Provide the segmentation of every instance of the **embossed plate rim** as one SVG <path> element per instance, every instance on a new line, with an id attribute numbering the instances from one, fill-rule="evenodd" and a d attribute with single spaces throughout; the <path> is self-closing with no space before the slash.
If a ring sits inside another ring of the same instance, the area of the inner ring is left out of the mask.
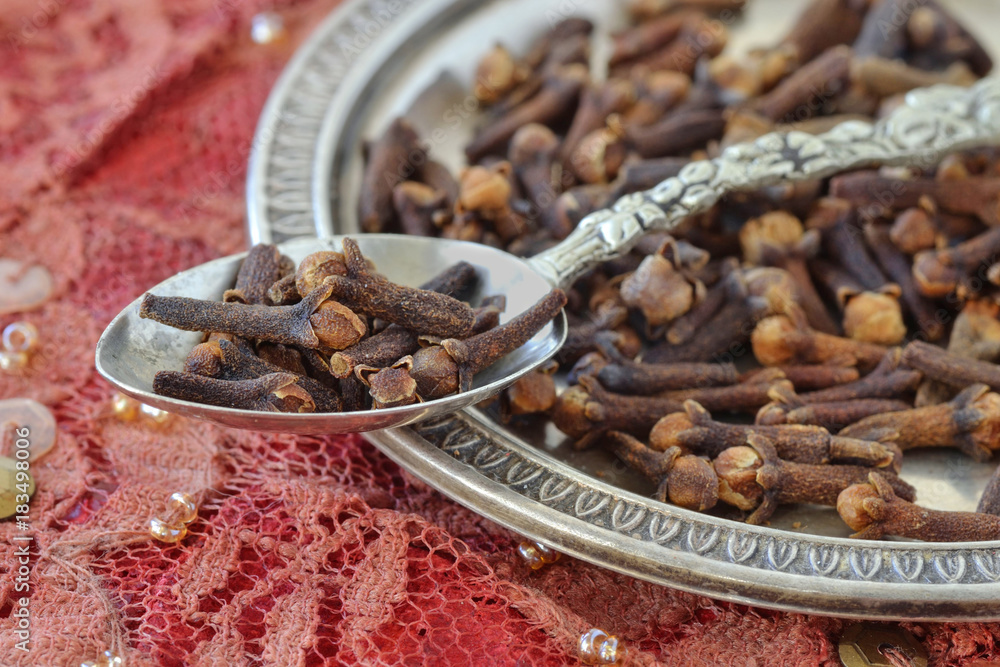
<path id="1" fill-rule="evenodd" d="M 794 561 L 807 554 L 811 543 L 871 554 L 872 579 L 891 570 L 904 554 L 910 554 L 921 567 L 915 578 L 937 577 L 928 581 L 890 583 L 865 580 L 864 572 L 838 579 L 845 569 L 838 557 L 838 566 L 826 573 L 827 563 L 811 574 L 791 574 L 743 564 L 755 560 L 753 553 L 737 563 L 710 558 L 714 545 L 692 555 L 662 547 L 653 549 L 643 541 L 546 506 L 496 481 L 478 469 L 451 456 L 411 427 L 369 434 L 368 438 L 397 463 L 453 499 L 519 533 L 544 541 L 569 554 L 636 577 L 714 597 L 787 610 L 869 618 L 875 617 L 932 620 L 983 620 L 1000 618 L 1000 542 L 945 544 L 857 541 L 792 533 L 691 513 L 606 485 L 527 445 L 474 411 L 455 416 L 469 429 L 481 428 L 491 437 L 491 446 L 502 446 L 515 455 L 543 461 L 549 469 L 615 498 L 676 518 L 689 530 L 727 530 L 731 534 L 794 544 Z M 403 2 L 398 21 L 388 23 L 372 40 L 377 45 L 348 65 L 338 45 L 354 36 L 353 29 L 394 3 L 371 0 L 352 0 L 332 13 L 300 49 L 273 90 L 258 125 L 248 176 L 248 221 L 254 243 L 307 234 L 323 236 L 334 232 L 316 208 L 332 196 L 321 175 L 330 174 L 334 148 L 319 141 L 323 127 L 336 127 L 351 105 L 345 96 L 363 91 L 376 63 L 369 62 L 400 46 L 419 25 L 418 18 L 477 4 L 468 0 L 430 0 L 414 5 Z M 604 508 L 589 515 L 596 522 Z"/>

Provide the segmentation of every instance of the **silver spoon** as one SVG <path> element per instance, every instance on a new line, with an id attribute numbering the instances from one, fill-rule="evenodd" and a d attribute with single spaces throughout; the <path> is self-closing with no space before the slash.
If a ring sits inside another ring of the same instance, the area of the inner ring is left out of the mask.
<path id="1" fill-rule="evenodd" d="M 464 259 L 477 267 L 480 280 L 478 294 L 505 294 L 509 300 L 505 320 L 520 314 L 555 286 L 566 288 L 587 269 L 627 252 L 644 232 L 672 229 L 688 216 L 711 208 L 726 192 L 758 189 L 784 182 L 822 178 L 835 173 L 874 164 L 932 166 L 948 153 L 975 147 L 1000 144 L 1000 80 L 986 79 L 969 88 L 939 86 L 910 92 L 904 105 L 877 123 L 847 122 L 824 134 L 815 136 L 797 132 L 768 134 L 749 144 L 730 147 L 717 159 L 689 163 L 681 173 L 650 190 L 622 197 L 612 208 L 589 214 L 572 234 L 560 244 L 528 261 L 482 245 L 442 239 L 391 235 L 356 235 L 360 248 L 389 280 L 408 285 L 419 285 L 444 268 Z M 494 395 L 550 358 L 564 342 L 568 326 L 562 314 L 524 346 L 476 375 L 472 391 L 409 406 L 360 412 L 299 414 L 258 412 L 203 405 L 160 396 L 150 391 L 156 371 L 181 369 L 188 352 L 202 339 L 200 334 L 176 330 L 138 316 L 140 297 L 110 323 L 95 349 L 97 370 L 124 393 L 154 407 L 232 427 L 303 434 L 363 432 L 401 426 L 470 406 Z M 150 289 L 153 294 L 217 300 L 233 283 L 244 253 L 212 261 L 181 273 Z M 280 250 L 297 262 L 311 252 L 326 249 L 340 250 L 340 236 L 322 239 L 300 239 L 279 245 Z"/>

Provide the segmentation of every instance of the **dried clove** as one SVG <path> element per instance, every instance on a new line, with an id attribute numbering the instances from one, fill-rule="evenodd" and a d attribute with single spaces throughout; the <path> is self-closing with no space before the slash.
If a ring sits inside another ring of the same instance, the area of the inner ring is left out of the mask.
<path id="1" fill-rule="evenodd" d="M 668 390 L 736 384 L 738 377 L 735 367 L 731 364 L 691 363 L 659 364 L 624 363 L 620 361 L 602 367 L 597 376 L 603 386 L 613 392 L 629 394 L 649 395 Z"/>
<path id="2" fill-rule="evenodd" d="M 673 41 L 680 33 L 692 16 L 704 16 L 701 14 L 688 11 L 681 11 L 662 15 L 616 33 L 612 35 L 612 51 L 608 61 L 608 66 L 613 67 L 653 52 Z"/>
<path id="3" fill-rule="evenodd" d="M 650 327 L 658 327 L 675 319 L 689 310 L 704 287 L 697 281 L 692 281 L 682 269 L 676 245 L 671 238 L 664 243 L 659 252 L 650 255 L 643 259 L 639 267 L 622 281 L 620 290 L 622 299 L 626 305 L 641 311 Z"/>
<path id="4" fill-rule="evenodd" d="M 950 353 L 963 357 L 993 362 L 1000 358 L 1000 320 L 996 319 L 1000 311 L 1000 306 L 987 300 L 972 300 L 966 302 L 956 318 L 948 340 L 947 349 Z M 958 390 L 946 384 L 930 379 L 922 383 L 917 392 L 915 403 L 916 407 L 944 402 L 953 397 Z"/>
<path id="5" fill-rule="evenodd" d="M 327 277 L 336 275 L 341 276 L 347 276 L 347 267 L 342 253 L 333 251 L 318 251 L 308 255 L 302 260 L 294 273 L 295 279 L 295 287 L 301 297 L 305 297 L 320 286 Z"/>
<path id="6" fill-rule="evenodd" d="M 769 372 L 773 369 L 778 371 L 794 386 L 797 391 L 805 391 L 823 389 L 852 382 L 861 376 L 856 368 L 830 365 L 779 365 L 767 368 L 757 368 L 746 372 L 740 377 L 739 382 L 756 382 L 761 375 Z"/>
<path id="7" fill-rule="evenodd" d="M 665 415 L 682 409 L 681 402 L 657 397 L 628 396 L 611 393 L 602 388 L 596 378 L 585 376 L 578 379 L 580 384 L 569 387 L 560 394 L 550 415 L 553 422 L 558 429 L 575 440 L 575 448 L 584 449 L 609 431 L 621 431 L 644 436 L 654 424 Z"/>
<path id="8" fill-rule="evenodd" d="M 836 507 L 839 494 L 851 485 L 866 481 L 872 469 L 863 466 L 843 465 L 818 465 L 789 462 L 780 459 L 774 445 L 768 437 L 760 433 L 750 433 L 747 437 L 748 447 L 739 447 L 723 451 L 714 461 L 719 478 L 728 488 L 726 493 L 720 493 L 720 498 L 739 507 L 751 506 L 758 495 L 757 490 L 745 491 L 751 471 L 759 489 L 759 503 L 754 511 L 746 520 L 747 524 L 759 525 L 769 519 L 779 504 L 811 503 Z M 886 473 L 882 477 L 898 495 L 910 500 L 915 499 L 915 489 L 892 474 Z M 742 498 L 731 498 L 737 494 Z"/>
<path id="9" fill-rule="evenodd" d="M 874 3 L 865 16 L 858 36 L 853 43 L 853 52 L 857 58 L 876 56 L 888 59 L 902 59 L 908 48 L 905 30 L 899 28 L 898 17 L 907 17 L 912 9 L 908 0 L 881 0 Z"/>
<path id="10" fill-rule="evenodd" d="M 596 308 L 594 317 L 586 322 L 570 326 L 567 335 L 567 339 L 557 354 L 557 358 L 561 364 L 570 364 L 585 354 L 592 351 L 599 349 L 598 337 L 604 332 L 615 329 L 624 323 L 628 315 L 627 309 L 611 304 L 605 307 Z"/>
<path id="11" fill-rule="evenodd" d="M 930 0 L 912 9 L 906 25 L 906 33 L 915 52 L 911 57 L 911 61 L 917 66 L 929 69 L 941 69 L 958 61 L 964 62 L 978 76 L 986 76 L 992 70 L 993 62 L 988 52 L 976 38 L 937 2 Z"/>
<path id="12" fill-rule="evenodd" d="M 435 345 L 421 349 L 414 355 L 412 373 L 421 398 L 432 399 L 467 390 L 471 387 L 473 376 L 505 355 L 523 345 L 560 312 L 567 300 L 563 290 L 555 289 L 526 311 L 503 325 L 464 340 L 446 339 Z"/>
<path id="13" fill-rule="evenodd" d="M 967 87 L 975 82 L 978 78 L 964 63 L 956 63 L 944 71 L 938 72 L 919 69 L 897 60 L 874 57 L 853 60 L 851 68 L 851 80 L 869 94 L 879 98 L 883 98 L 901 94 L 917 88 L 927 87 L 940 84 Z"/>
<path id="14" fill-rule="evenodd" d="M 285 372 L 284 369 L 254 355 L 247 343 L 218 340 L 199 344 L 189 354 L 183 371 L 226 381 L 234 381 L 258 379 L 266 375 Z M 341 400 L 337 392 L 311 377 L 299 376 L 296 383 L 308 393 L 315 403 L 317 412 L 339 412 L 342 408 Z"/>
<path id="15" fill-rule="evenodd" d="M 812 273 L 833 297 L 843 315 L 842 325 L 845 335 L 851 339 L 885 345 L 895 345 L 902 341 L 907 332 L 898 298 L 900 291 L 897 285 L 887 284 L 877 291 L 868 291 L 845 270 L 835 264 L 819 259 L 810 262 Z"/>
<path id="16" fill-rule="evenodd" d="M 885 399 L 896 399 L 916 390 L 922 378 L 921 372 L 900 366 L 903 353 L 898 347 L 886 352 L 875 369 L 863 378 L 826 389 L 801 394 L 796 398 L 803 404 L 878 398 Z"/>
<path id="17" fill-rule="evenodd" d="M 818 114 L 830 100 L 846 91 L 850 79 L 851 61 L 851 49 L 845 46 L 837 46 L 827 50 L 822 54 L 797 70 L 785 79 L 771 91 L 750 103 L 750 108 L 773 122 L 790 122 L 807 118 Z"/>
<path id="18" fill-rule="evenodd" d="M 413 181 L 405 181 L 395 186 L 393 190 L 393 206 L 404 233 L 416 236 L 433 236 L 436 227 L 435 220 L 435 215 L 446 207 L 447 195 L 424 184 Z"/>
<path id="19" fill-rule="evenodd" d="M 855 276 L 865 289 L 875 291 L 884 291 L 889 283 L 882 271 L 868 252 L 855 209 L 846 201 L 833 198 L 824 198 L 818 202 L 808 220 L 808 227 L 822 231 L 823 246 L 839 265 Z"/>
<path id="20" fill-rule="evenodd" d="M 233 381 L 221 380 L 196 374 L 172 371 L 159 371 L 153 379 L 153 393 L 176 399 L 229 408 L 275 412 L 314 412 L 316 405 L 308 392 L 296 384 L 300 377 L 290 373 L 273 373 L 254 379 Z"/>
<path id="21" fill-rule="evenodd" d="M 980 462 L 989 460 L 995 450 L 1000 448 L 1000 395 L 989 391 L 986 385 L 974 384 L 964 390 L 948 403 L 934 405 L 869 417 L 850 426 L 841 433 L 846 437 L 862 438 L 876 430 L 891 429 L 899 433 L 897 443 L 903 451 L 916 448 L 931 447 L 955 447 Z"/>
<path id="22" fill-rule="evenodd" d="M 296 348 L 280 344 L 273 343 L 261 342 L 256 347 L 257 356 L 266 362 L 274 365 L 286 371 L 291 372 L 297 375 L 306 376 L 307 372 L 302 360 L 301 352 Z"/>
<path id="23" fill-rule="evenodd" d="M 722 269 L 722 276 L 715 285 L 707 289 L 702 298 L 685 313 L 674 319 L 666 333 L 666 341 L 673 345 L 683 344 L 691 339 L 722 307 L 734 291 L 734 287 L 730 283 L 730 276 L 739 270 L 738 261 L 734 258 L 729 258 Z"/>
<path id="24" fill-rule="evenodd" d="M 541 367 L 532 371 L 510 386 L 503 394 L 501 398 L 501 418 L 508 422 L 511 418 L 548 412 L 555 404 L 557 396 L 556 384 L 553 375 L 558 368 L 558 364 L 554 362 L 549 362 Z"/>
<path id="25" fill-rule="evenodd" d="M 848 435 L 841 430 L 872 415 L 909 410 L 911 404 L 895 399 L 862 399 L 805 404 L 800 404 L 791 397 L 787 400 L 779 396 L 771 396 L 779 399 L 761 408 L 756 417 L 756 422 L 763 425 L 796 424 L 819 426 L 833 433 L 839 432 L 844 438 Z"/>
<path id="26" fill-rule="evenodd" d="M 760 363 L 768 366 L 795 363 L 803 363 L 857 365 L 863 368 L 874 368 L 885 354 L 886 348 L 880 345 L 828 335 L 809 328 L 802 317 L 789 317 L 784 314 L 763 318 L 752 332 L 751 341 L 755 357 Z"/>
<path id="27" fill-rule="evenodd" d="M 897 496 L 892 486 L 879 473 L 870 473 L 867 483 L 855 484 L 842 491 L 837 500 L 837 511 L 846 524 L 856 532 L 852 537 L 864 539 L 880 539 L 884 536 L 898 536 L 934 542 L 992 541 L 1000 538 L 1000 516 L 979 513 L 940 511 L 919 507 Z"/>
<path id="28" fill-rule="evenodd" d="M 658 484 L 654 498 L 662 502 L 669 501 L 677 506 L 696 511 L 707 511 L 716 505 L 719 495 L 719 480 L 711 464 L 706 460 L 695 456 L 685 455 L 677 447 L 661 452 L 652 450 L 628 433 L 613 431 L 608 434 L 612 449 L 617 456 L 631 468 Z"/>
<path id="29" fill-rule="evenodd" d="M 332 355 L 329 362 L 330 372 L 336 378 L 349 377 L 359 365 L 381 368 L 419 349 L 418 336 L 415 332 L 398 325 L 391 325 L 384 330 Z"/>
<path id="30" fill-rule="evenodd" d="M 670 70 L 693 76 L 698 62 L 702 58 L 713 58 L 719 55 L 728 42 L 728 30 L 723 22 L 709 18 L 698 12 L 692 12 L 684 16 L 678 36 L 662 47 L 612 67 L 610 71 L 613 76 L 628 76 L 638 69 L 651 71 Z"/>
<path id="31" fill-rule="evenodd" d="M 426 161 L 426 154 L 420 144 L 418 135 L 409 122 L 401 117 L 392 122 L 380 138 L 369 147 L 359 201 L 358 217 L 363 231 L 369 233 L 388 231 L 394 225 L 396 218 L 393 202 L 393 189 L 416 172 L 417 166 Z"/>
<path id="32" fill-rule="evenodd" d="M 874 253 L 881 267 L 900 288 L 900 297 L 913 318 L 929 340 L 939 340 L 944 334 L 944 326 L 935 308 L 920 292 L 914 279 L 910 265 L 906 258 L 892 243 L 884 226 L 866 225 L 864 234 L 869 246 Z"/>
<path id="33" fill-rule="evenodd" d="M 773 443 L 782 459 L 799 463 L 820 464 L 839 462 L 897 468 L 899 464 L 899 450 L 888 442 L 850 438 L 832 435 L 823 428 L 803 425 L 738 425 L 714 421 L 710 413 L 695 401 L 686 401 L 683 406 L 684 412 L 666 416 L 654 426 L 650 434 L 650 444 L 654 449 L 661 450 L 671 446 L 679 446 L 688 451 L 714 458 L 727 448 L 745 445 L 749 433 L 759 433 L 768 437 Z M 877 433 L 880 439 L 894 437 L 895 433 Z"/>
<path id="34" fill-rule="evenodd" d="M 364 365 L 380 368 L 389 365 L 405 356 L 413 354 L 419 347 L 418 336 L 416 332 L 396 324 L 391 324 L 380 332 L 363 340 L 352 346 L 334 353 L 330 359 L 328 370 L 335 378 L 349 378 L 353 373 L 355 366 Z M 475 268 L 465 261 L 453 265 L 422 285 L 420 289 L 448 295 L 454 297 L 469 289 L 477 279 Z"/>
<path id="35" fill-rule="evenodd" d="M 187 331 L 214 331 L 279 343 L 314 348 L 333 345 L 344 340 L 344 330 L 358 330 L 365 325 L 353 312 L 345 308 L 329 307 L 334 302 L 327 301 L 333 286 L 327 281 L 324 286 L 313 291 L 299 303 L 291 306 L 265 306 L 207 301 L 181 297 L 162 297 L 147 293 L 140 307 L 140 316 Z M 323 313 L 318 310 L 324 303 L 329 306 Z"/>
<path id="36" fill-rule="evenodd" d="M 223 300 L 255 305 L 272 305 L 267 293 L 271 285 L 283 277 L 283 266 L 282 255 L 276 246 L 268 244 L 257 244 L 248 252 L 247 256 L 242 262 L 238 271 L 234 288 L 225 292 Z"/>
<path id="37" fill-rule="evenodd" d="M 699 335 L 680 345 L 673 345 L 661 343 L 650 348 L 643 356 L 644 362 L 659 363 L 725 361 L 735 359 L 746 352 L 746 344 L 759 319 L 769 314 L 770 307 L 766 299 L 753 296 L 749 293 L 749 287 L 742 272 L 736 271 L 726 277 L 728 300 L 706 323 Z"/>
<path id="38" fill-rule="evenodd" d="M 957 287 L 964 275 L 974 273 L 978 270 L 983 274 L 1000 251 L 1000 227 L 994 227 L 974 238 L 947 249 L 918 252 L 915 257 L 912 269 L 918 290 L 927 297 L 946 297 Z"/>
<path id="39" fill-rule="evenodd" d="M 355 241 L 345 237 L 342 243 L 348 271 L 348 276 L 328 276 L 325 282 L 337 299 L 358 312 L 409 328 L 428 335 L 449 336 L 464 336 L 470 333 L 475 321 L 475 312 L 468 305 L 444 294 L 395 284 L 371 272 Z"/>
<path id="40" fill-rule="evenodd" d="M 928 197 L 943 211 L 961 215 L 973 215 L 989 226 L 1000 225 L 1000 208 L 997 201 L 1000 196 L 1000 177 L 972 177 L 958 181 L 942 182 L 927 178 L 902 179 L 887 177 L 871 171 L 859 171 L 833 177 L 830 183 L 830 195 L 847 201 L 865 219 L 870 220 L 920 205 L 922 199 Z"/>
<path id="41" fill-rule="evenodd" d="M 507 143 L 519 128 L 530 123 L 546 124 L 571 113 L 588 78 L 586 66 L 576 64 L 558 68 L 546 77 L 541 90 L 528 101 L 510 111 L 482 129 L 466 147 L 465 151 L 470 164 L 474 164 L 487 155 L 501 153 Z"/>
<path id="42" fill-rule="evenodd" d="M 644 159 L 681 155 L 722 136 L 726 124 L 724 111 L 717 109 L 692 109 L 679 109 L 665 116 L 661 121 L 645 126 L 630 125 L 626 127 L 626 138 L 630 146 Z"/>
<path id="43" fill-rule="evenodd" d="M 778 372 L 770 376 L 762 375 L 756 382 L 736 384 L 723 387 L 703 387 L 664 392 L 658 395 L 664 398 L 680 401 L 695 401 L 705 409 L 711 411 L 740 412 L 755 412 L 770 401 L 770 392 L 777 388 L 792 391 L 792 385 Z"/>
<path id="44" fill-rule="evenodd" d="M 564 169 L 575 169 L 570 159 L 583 140 L 594 131 L 603 130 L 608 124 L 608 118 L 613 115 L 626 113 L 636 99 L 636 87 L 631 81 L 620 79 L 611 79 L 602 84 L 587 86 L 581 95 L 580 102 L 572 123 L 558 149 L 558 156 Z"/>
<path id="45" fill-rule="evenodd" d="M 991 363 L 962 357 L 921 341 L 913 341 L 904 348 L 903 359 L 906 364 L 920 371 L 927 377 L 955 387 L 964 387 L 979 383 L 987 385 L 994 390 L 1000 390 L 1000 367 Z"/>
<path id="46" fill-rule="evenodd" d="M 802 309 L 811 325 L 819 331 L 835 335 L 839 330 L 815 288 L 807 268 L 807 262 L 815 255 L 818 248 L 819 235 L 816 231 L 804 232 L 802 224 L 796 217 L 785 211 L 773 211 L 748 221 L 740 230 L 739 237 L 745 260 L 753 264 L 777 266 L 791 274 L 795 286 L 794 300 Z"/>
<path id="47" fill-rule="evenodd" d="M 789 32 L 779 43 L 775 50 L 788 54 L 790 66 L 803 66 L 833 47 L 852 43 L 860 33 L 867 3 L 854 0 L 814 0 L 811 4 L 804 9 Z"/>
<path id="48" fill-rule="evenodd" d="M 380 368 L 364 365 L 359 365 L 354 368 L 355 375 L 359 381 L 367 387 L 372 398 L 374 409 L 384 409 L 409 405 L 421 400 L 416 391 L 416 383 L 410 375 L 414 360 L 409 355 L 400 359 L 387 368 Z"/>
<path id="49" fill-rule="evenodd" d="M 536 123 L 522 126 L 512 137 L 509 153 L 509 160 L 516 176 L 527 196 L 541 212 L 543 225 L 550 228 L 553 222 L 545 222 L 545 214 L 553 215 L 551 211 L 562 188 L 561 168 L 556 163 L 556 154 L 561 143 L 551 129 Z"/>
<path id="50" fill-rule="evenodd" d="M 280 279 L 271 285 L 267 291 L 267 297 L 271 305 L 282 306 L 294 305 L 302 300 L 302 296 L 296 286 L 296 275 L 292 273 Z"/>
<path id="51" fill-rule="evenodd" d="M 484 104 L 494 104 L 526 78 L 527 74 L 524 67 L 519 65 L 509 51 L 501 45 L 497 44 L 481 59 L 477 67 L 473 91 L 477 99 Z"/>

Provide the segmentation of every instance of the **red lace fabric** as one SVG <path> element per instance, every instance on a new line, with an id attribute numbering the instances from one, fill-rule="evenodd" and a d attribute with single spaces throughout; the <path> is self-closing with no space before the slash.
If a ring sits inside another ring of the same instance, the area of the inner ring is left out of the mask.
<path id="1" fill-rule="evenodd" d="M 93 350 L 100 331 L 114 314 L 152 285 L 177 271 L 243 248 L 244 171 L 257 115 L 285 60 L 335 2 L 330 0 L 271 3 L 264 0 L 4 0 L 0 31 L 0 255 L 44 264 L 56 278 L 56 294 L 43 308 L 25 315 L 0 317 L 0 326 L 21 318 L 38 325 L 43 345 L 24 372 L 0 375 L 0 399 L 26 395 L 52 407 L 59 423 L 56 449 L 32 467 L 39 487 L 32 501 L 31 652 L 15 649 L 14 523 L 0 521 L 0 665 L 78 665 L 110 649 L 131 665 L 314 665 L 318 664 L 575 665 L 578 636 L 595 625 L 622 638 L 633 664 L 706 665 L 838 665 L 837 640 L 848 621 L 746 608 L 648 584 L 567 558 L 534 573 L 515 555 L 519 538 L 453 503 L 409 476 L 358 437 L 295 437 L 228 430 L 176 417 L 161 427 L 147 421 L 122 422 L 110 412 L 111 389 L 93 370 Z M 1000 657 L 1000 624 L 907 624 L 938 664 L 972 665 Z M 170 546 L 150 539 L 146 524 L 173 491 L 186 491 L 201 500 L 198 516 L 183 542 Z M 259 46 L 249 40 L 250 16 L 266 8 L 282 12 L 292 36 L 281 45 Z"/>

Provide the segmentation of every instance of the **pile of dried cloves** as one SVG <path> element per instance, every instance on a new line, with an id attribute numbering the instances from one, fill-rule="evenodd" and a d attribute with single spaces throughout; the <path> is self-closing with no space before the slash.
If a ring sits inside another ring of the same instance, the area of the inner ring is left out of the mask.
<path id="1" fill-rule="evenodd" d="M 657 497 L 700 511 L 743 511 L 751 523 L 765 522 L 779 503 L 834 505 L 860 538 L 893 535 L 936 540 L 1000 539 L 1000 477 L 995 477 L 975 514 L 936 513 L 911 505 L 916 491 L 897 476 L 907 449 L 949 446 L 984 462 L 1000 444 L 1000 238 L 1000 150 L 955 154 L 934 167 L 873 169 L 727 196 L 710 212 L 689 218 L 674 235 L 652 234 L 629 254 L 588 273 L 568 293 L 571 334 L 557 358 L 570 385 L 558 395 L 553 365 L 524 378 L 501 397 L 500 412 L 505 421 L 545 414 L 580 447 L 602 444 L 657 483 Z M 990 57 L 970 32 L 933 0 L 814 0 L 778 44 L 736 59 L 722 52 L 746 0 L 636 0 L 626 3 L 633 24 L 613 36 L 606 79 L 592 73 L 591 22 L 573 17 L 553 27 L 520 56 L 497 44 L 480 61 L 473 93 L 483 109 L 482 124 L 465 150 L 469 166 L 456 177 L 430 155 L 414 124 L 400 118 L 369 147 L 359 214 L 365 231 L 393 231 L 477 241 L 528 256 L 559 242 L 586 215 L 675 174 L 691 160 L 716 157 L 723 148 L 780 129 L 819 134 L 846 120 L 880 118 L 898 106 L 907 90 L 939 83 L 968 86 L 993 68 Z"/>
<path id="2" fill-rule="evenodd" d="M 487 297 L 477 309 L 456 298 L 471 289 L 477 279 L 475 268 L 464 262 L 452 266 L 418 289 L 389 282 L 369 265 L 352 238 L 342 240 L 343 252 L 322 251 L 306 256 L 297 268 L 272 245 L 255 245 L 241 265 L 234 285 L 219 302 L 146 294 L 139 315 L 182 330 L 207 332 L 207 340 L 191 350 L 183 371 L 160 370 L 154 378 L 153 390 L 160 395 L 216 406 L 275 412 L 336 412 L 400 407 L 470 389 L 475 374 L 525 343 L 563 309 L 567 296 L 555 289 L 523 313 L 499 325 L 505 299 L 501 296 Z"/>

